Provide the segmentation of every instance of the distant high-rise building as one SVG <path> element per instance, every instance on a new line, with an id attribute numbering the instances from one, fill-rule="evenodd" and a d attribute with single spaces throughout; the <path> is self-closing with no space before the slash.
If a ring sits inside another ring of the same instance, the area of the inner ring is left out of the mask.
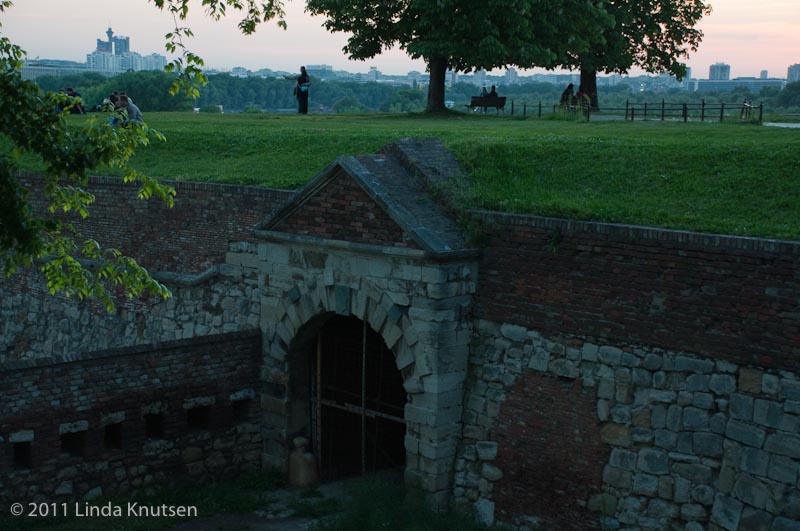
<path id="1" fill-rule="evenodd" d="M 730 65 L 723 63 L 716 63 L 711 65 L 709 69 L 709 80 L 730 80 Z"/>
<path id="2" fill-rule="evenodd" d="M 760 79 L 768 79 L 768 71 L 766 70 L 761 70 L 760 75 Z"/>
<path id="3" fill-rule="evenodd" d="M 166 57 L 155 54 L 143 57 L 137 53 L 130 51 L 130 37 L 115 36 L 111 27 L 106 30 L 107 40 L 97 39 L 95 51 L 87 55 L 86 67 L 90 70 L 112 73 L 128 71 L 151 70 L 163 69 L 166 64 Z"/>
<path id="4" fill-rule="evenodd" d="M 795 82 L 800 81 L 800 64 L 794 64 L 788 67 L 787 78 L 787 82 Z"/>
<path id="5" fill-rule="evenodd" d="M 518 79 L 518 74 L 515 68 L 509 67 L 506 71 L 504 78 L 505 83 L 510 85 L 516 83 Z"/>

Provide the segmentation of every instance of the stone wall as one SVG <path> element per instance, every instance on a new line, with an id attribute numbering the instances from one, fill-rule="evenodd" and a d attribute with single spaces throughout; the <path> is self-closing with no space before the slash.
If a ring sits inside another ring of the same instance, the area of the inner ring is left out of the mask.
<path id="1" fill-rule="evenodd" d="M 261 448 L 260 403 L 258 398 L 261 334 L 251 331 L 111 351 L 95 352 L 70 362 L 3 370 L 0 386 L 0 442 L 4 450 L 0 458 L 0 499 L 38 501 L 123 493 L 151 484 L 166 484 L 180 477 L 213 478 L 259 469 Z"/>
<path id="2" fill-rule="evenodd" d="M 796 529 L 800 522 L 800 379 L 796 373 L 739 365 L 724 360 L 627 343 L 595 343 L 582 336 L 544 336 L 535 330 L 480 320 L 476 328 L 476 343 L 472 352 L 464 419 L 464 436 L 456 467 L 456 497 L 460 502 L 473 503 L 486 521 L 494 518 L 545 529 L 582 529 L 717 530 Z"/>
<path id="3" fill-rule="evenodd" d="M 574 334 L 602 338 L 609 343 L 628 342 L 681 351 L 694 352 L 744 365 L 796 371 L 800 368 L 800 314 L 797 310 L 800 287 L 797 264 L 800 248 L 797 242 L 732 237 L 649 228 L 492 213 L 477 213 L 487 238 L 477 297 L 477 314 L 480 318 L 526 326 L 547 334 Z"/>
<path id="4" fill-rule="evenodd" d="M 212 268 L 205 276 L 173 275 L 166 281 L 174 296 L 166 301 L 152 298 L 130 300 L 119 298 L 116 312 L 110 314 L 95 301 L 78 301 L 58 296 L 51 296 L 36 273 L 20 273 L 0 285 L 0 364 L 37 359 L 70 360 L 86 352 L 224 333 L 258 328 L 261 315 L 261 290 L 257 273 L 240 265 L 222 265 Z M 232 243 L 231 249 L 248 248 L 248 243 Z"/>

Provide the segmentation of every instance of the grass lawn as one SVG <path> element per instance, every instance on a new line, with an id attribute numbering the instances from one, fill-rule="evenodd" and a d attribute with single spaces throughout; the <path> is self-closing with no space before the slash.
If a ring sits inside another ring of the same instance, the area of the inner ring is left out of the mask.
<path id="1" fill-rule="evenodd" d="M 589 122 L 456 113 L 442 118 L 424 115 L 287 115 L 249 114 L 227 115 L 176 113 L 144 113 L 149 125 L 167 135 L 167 143 L 150 146 L 136 154 L 134 166 L 155 177 L 288 188 L 302 186 L 339 155 L 367 154 L 400 137 L 438 136 L 462 161 L 471 185 L 462 202 L 467 207 L 589 220 L 628 223 L 740 235 L 800 240 L 800 130 L 733 123 L 711 123 L 596 121 Z"/>

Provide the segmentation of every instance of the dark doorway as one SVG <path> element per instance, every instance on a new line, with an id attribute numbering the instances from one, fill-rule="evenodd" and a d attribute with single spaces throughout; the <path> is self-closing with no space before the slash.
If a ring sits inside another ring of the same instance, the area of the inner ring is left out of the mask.
<path id="1" fill-rule="evenodd" d="M 405 464 L 405 430 L 404 411 L 406 396 L 400 371 L 396 367 L 394 356 L 379 334 L 373 331 L 367 323 L 354 317 L 335 316 L 326 322 L 319 331 L 311 374 L 311 408 L 314 451 L 320 457 L 320 472 L 323 480 L 363 474 L 380 470 L 400 467 Z"/>

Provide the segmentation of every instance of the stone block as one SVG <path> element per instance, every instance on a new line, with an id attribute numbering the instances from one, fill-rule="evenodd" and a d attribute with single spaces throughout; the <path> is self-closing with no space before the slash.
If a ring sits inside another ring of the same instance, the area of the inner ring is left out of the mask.
<path id="1" fill-rule="evenodd" d="M 792 520 L 783 517 L 779 517 L 774 520 L 771 531 L 800 531 L 800 520 Z"/>
<path id="2" fill-rule="evenodd" d="M 738 531 L 742 512 L 744 507 L 742 503 L 733 498 L 724 495 L 718 494 L 715 499 L 711 514 L 711 522 L 719 526 L 728 531 Z"/>
<path id="3" fill-rule="evenodd" d="M 713 472 L 708 466 L 696 463 L 676 463 L 673 467 L 673 471 L 679 476 L 695 484 L 710 484 L 713 478 Z"/>
<path id="4" fill-rule="evenodd" d="M 497 442 L 493 441 L 478 441 L 475 445 L 476 450 L 478 458 L 485 461 L 489 460 L 493 460 L 497 457 L 498 447 Z"/>
<path id="5" fill-rule="evenodd" d="M 477 521 L 483 525 L 488 527 L 494 524 L 494 519 L 495 503 L 485 498 L 479 498 L 474 505 L 474 514 Z"/>
<path id="6" fill-rule="evenodd" d="M 504 337 L 512 341 L 520 343 L 524 343 L 526 339 L 527 329 L 521 326 L 504 323 L 500 327 L 500 334 Z"/>
<path id="7" fill-rule="evenodd" d="M 690 392 L 707 392 L 709 389 L 709 383 L 712 376 L 705 374 L 693 374 L 686 378 L 686 390 Z"/>
<path id="8" fill-rule="evenodd" d="M 755 448 L 761 448 L 766 438 L 766 432 L 762 429 L 740 421 L 734 420 L 730 420 L 727 425 L 725 435 L 729 438 Z"/>
<path id="9" fill-rule="evenodd" d="M 669 461 L 668 454 L 662 450 L 654 448 L 644 448 L 638 451 L 637 462 L 637 468 L 642 471 L 649 474 L 660 475 L 669 473 Z"/>
<path id="10" fill-rule="evenodd" d="M 695 431 L 704 431 L 708 430 L 709 418 L 708 412 L 694 407 L 686 407 L 683 411 L 682 422 L 684 430 Z"/>
<path id="11" fill-rule="evenodd" d="M 666 424 L 666 428 L 671 431 L 677 432 L 681 430 L 682 422 L 683 409 L 679 406 L 675 405 L 670 405 L 667 411 Z"/>
<path id="12" fill-rule="evenodd" d="M 481 470 L 481 476 L 491 482 L 495 482 L 503 478 L 503 474 L 502 470 L 495 466 L 488 463 L 483 463 Z"/>
<path id="13" fill-rule="evenodd" d="M 764 370 L 743 367 L 739 369 L 738 388 L 741 392 L 753 394 L 761 394 L 761 387 Z"/>
<path id="14" fill-rule="evenodd" d="M 608 485 L 617 488 L 626 490 L 632 488 L 632 472 L 624 470 L 609 465 L 605 465 L 603 472 L 603 482 Z"/>
<path id="15" fill-rule="evenodd" d="M 549 364 L 550 358 L 550 354 L 546 351 L 542 349 L 537 349 L 534 353 L 528 365 L 528 368 L 541 372 L 547 372 Z"/>
<path id="16" fill-rule="evenodd" d="M 713 371 L 714 367 L 714 363 L 712 361 L 690 357 L 684 355 L 680 355 L 675 358 L 674 370 L 681 372 L 709 373 Z"/>
<path id="17" fill-rule="evenodd" d="M 738 393 L 731 394 L 729 405 L 729 413 L 732 419 L 747 421 L 751 421 L 753 417 L 754 401 L 753 397 Z M 759 387 L 760 385 L 760 378 L 759 380 Z"/>
<path id="18" fill-rule="evenodd" d="M 756 399 L 754 404 L 753 415 L 753 422 L 765 426 L 772 428 L 777 428 L 781 427 L 784 415 L 783 405 L 779 402 L 760 399 Z"/>
<path id="19" fill-rule="evenodd" d="M 683 504 L 681 507 L 681 519 L 688 521 L 702 521 L 706 520 L 708 515 L 706 508 L 701 505 L 697 504 Z"/>
<path id="20" fill-rule="evenodd" d="M 611 515 L 615 514 L 618 501 L 617 498 L 610 494 L 606 493 L 600 493 L 602 494 L 597 494 L 589 498 L 587 506 L 591 512 L 599 512 L 605 515 Z"/>
<path id="21" fill-rule="evenodd" d="M 609 460 L 609 464 L 620 469 L 633 471 L 636 466 L 637 453 L 631 451 L 618 448 L 613 448 Z"/>
<path id="22" fill-rule="evenodd" d="M 636 473 L 633 477 L 633 483 L 632 492 L 635 494 L 653 497 L 657 495 L 658 489 L 658 477 L 650 474 Z"/>
<path id="23" fill-rule="evenodd" d="M 798 462 L 784 456 L 777 455 L 773 455 L 770 460 L 767 476 L 771 479 L 778 482 L 790 485 L 794 485 L 797 483 L 798 473 Z"/>
<path id="24" fill-rule="evenodd" d="M 656 446 L 669 450 L 673 449 L 677 446 L 678 434 L 672 431 L 666 430 L 655 430 L 654 435 L 654 442 Z"/>
<path id="25" fill-rule="evenodd" d="M 75 433 L 88 430 L 88 421 L 84 420 L 73 422 L 59 424 L 59 434 Z"/>
<path id="26" fill-rule="evenodd" d="M 711 391 L 718 395 L 728 395 L 735 391 L 736 387 L 736 380 L 733 375 L 725 374 L 712 374 L 709 386 Z"/>
<path id="27" fill-rule="evenodd" d="M 34 441 L 34 430 L 18 430 L 20 431 L 12 432 L 9 436 L 9 443 L 19 443 L 30 442 Z"/>
<path id="28" fill-rule="evenodd" d="M 601 427 L 601 440 L 604 442 L 613 446 L 630 447 L 632 443 L 629 428 L 620 424 L 612 423 L 607 423 Z"/>
<path id="29" fill-rule="evenodd" d="M 694 407 L 708 410 L 714 408 L 715 404 L 714 398 L 712 394 L 703 392 L 695 392 L 693 395 L 692 402 L 691 402 Z"/>
<path id="30" fill-rule="evenodd" d="M 762 476 L 766 477 L 770 459 L 770 454 L 766 451 L 750 447 L 743 447 L 741 453 L 741 458 L 739 466 L 741 471 L 750 474 Z"/>
<path id="31" fill-rule="evenodd" d="M 643 367 L 650 371 L 655 371 L 661 369 L 663 364 L 663 359 L 661 356 L 651 353 L 649 353 L 644 357 L 643 362 Z"/>
<path id="32" fill-rule="evenodd" d="M 766 440 L 764 447 L 767 451 L 781 455 L 794 458 L 800 458 L 800 436 L 778 432 L 770 435 Z"/>
<path id="33" fill-rule="evenodd" d="M 701 456 L 716 457 L 723 454 L 722 436 L 710 433 L 705 433 L 699 432 L 693 434 L 693 452 Z"/>
<path id="34" fill-rule="evenodd" d="M 748 475 L 741 474 L 738 478 L 734 486 L 733 492 L 737 499 L 749 505 L 763 510 L 767 506 L 767 502 L 770 497 L 770 490 L 764 483 Z"/>
<path id="35" fill-rule="evenodd" d="M 578 375 L 578 370 L 575 366 L 574 363 L 566 359 L 560 358 L 561 359 L 552 360 L 549 364 L 548 368 L 549 372 L 561 377 L 572 379 L 576 378 Z"/>
<path id="36" fill-rule="evenodd" d="M 770 531 L 773 519 L 772 515 L 766 512 L 749 507 L 744 507 L 740 521 L 740 528 L 749 531 Z"/>
<path id="37" fill-rule="evenodd" d="M 700 504 L 704 506 L 710 506 L 714 503 L 715 491 L 711 486 L 707 485 L 698 485 L 692 489 L 691 494 L 693 500 Z"/>
<path id="38" fill-rule="evenodd" d="M 619 366 L 623 352 L 622 350 L 616 347 L 610 346 L 603 346 L 599 348 L 598 357 L 601 362 L 611 366 Z"/>
<path id="39" fill-rule="evenodd" d="M 764 373 L 762 377 L 762 393 L 770 395 L 777 395 L 780 391 L 780 380 L 778 376 Z"/>

